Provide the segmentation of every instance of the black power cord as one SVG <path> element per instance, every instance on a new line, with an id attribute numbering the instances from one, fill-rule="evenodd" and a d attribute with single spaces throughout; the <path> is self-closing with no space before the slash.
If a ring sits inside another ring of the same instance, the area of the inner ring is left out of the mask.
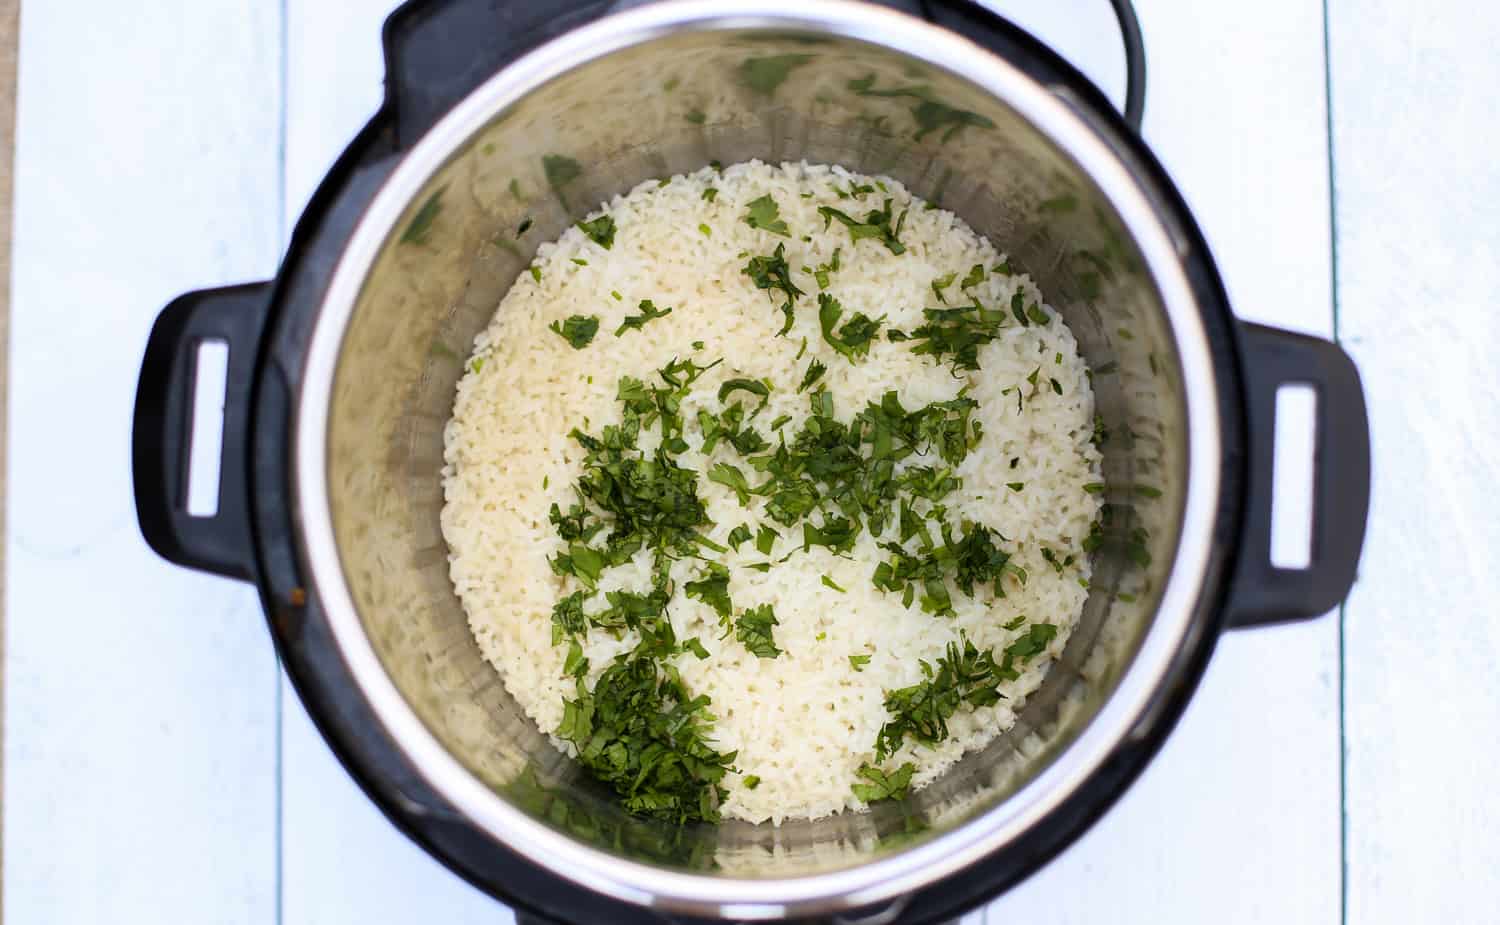
<path id="1" fill-rule="evenodd" d="M 1142 128 L 1146 87 L 1146 62 L 1144 45 L 1139 23 L 1131 0 L 1111 0 L 1122 35 L 1127 73 L 1125 101 L 1123 111 L 1126 122 L 1139 133 Z"/>

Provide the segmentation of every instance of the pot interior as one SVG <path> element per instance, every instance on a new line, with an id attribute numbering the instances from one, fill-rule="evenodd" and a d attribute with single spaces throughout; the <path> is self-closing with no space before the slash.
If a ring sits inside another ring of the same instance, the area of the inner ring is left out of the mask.
<path id="1" fill-rule="evenodd" d="M 498 796 L 576 839 L 633 860 L 719 877 L 780 877 L 846 868 L 911 847 L 995 807 L 1060 756 L 1106 700 L 1151 622 L 1177 546 L 1188 456 L 1180 366 L 1161 297 L 1130 232 L 1109 200 L 1057 142 L 996 94 L 928 60 L 792 20 L 773 29 L 726 21 L 638 39 L 573 67 L 494 112 L 433 163 L 426 186 L 387 234 L 345 330 L 328 413 L 328 481 L 338 552 L 359 619 L 391 679 L 435 737 Z M 748 159 L 820 161 L 898 179 L 917 194 L 956 212 L 1034 279 L 1074 332 L 1089 365 L 1103 428 L 1108 515 L 1083 620 L 1014 728 L 902 803 L 775 827 L 734 822 L 679 828 L 628 817 L 526 718 L 477 649 L 447 575 L 447 550 L 439 526 L 443 432 L 471 344 L 535 249 L 602 202 L 644 180 Z M 513 231 L 528 216 L 536 225 L 521 242 Z"/>

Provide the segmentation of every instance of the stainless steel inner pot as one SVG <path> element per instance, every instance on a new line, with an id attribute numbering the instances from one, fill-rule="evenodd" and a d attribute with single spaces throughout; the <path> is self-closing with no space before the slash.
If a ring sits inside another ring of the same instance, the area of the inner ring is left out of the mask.
<path id="1" fill-rule="evenodd" d="M 1220 475 L 1219 379 L 1164 209 L 1122 164 L 1117 136 L 1064 88 L 1045 86 L 964 38 L 890 10 L 833 0 L 727 0 L 649 5 L 604 19 L 541 47 L 495 75 L 439 123 L 399 165 L 354 231 L 318 313 L 295 411 L 295 501 L 310 588 L 326 611 L 341 653 L 381 721 L 421 775 L 480 829 L 558 875 L 621 900 L 697 915 L 749 919 L 832 912 L 887 900 L 942 878 L 1017 840 L 1151 723 L 1165 684 L 1205 629 L 1194 615 L 1204 586 Z M 1103 425 L 1110 520 L 1081 625 L 1015 728 L 900 805 L 777 827 L 736 823 L 680 829 L 626 816 L 526 719 L 475 645 L 447 576 L 447 551 L 439 529 L 443 429 L 471 342 L 532 255 L 512 234 L 524 216 L 536 221 L 527 243 L 551 239 L 582 214 L 644 179 L 749 159 L 817 161 L 893 177 L 964 218 L 1033 277 L 1076 334 L 1090 366 Z"/>

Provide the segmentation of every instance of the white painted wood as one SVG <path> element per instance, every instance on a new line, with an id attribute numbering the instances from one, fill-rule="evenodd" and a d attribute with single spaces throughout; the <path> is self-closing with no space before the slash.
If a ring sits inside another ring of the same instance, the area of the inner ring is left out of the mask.
<path id="1" fill-rule="evenodd" d="M 290 685 L 284 683 L 282 699 L 283 801 L 283 922 L 287 925 L 406 925 L 419 921 L 492 923 L 500 925 L 514 921 L 510 911 L 446 870 L 390 824 L 345 773 L 311 723 Z M 380 104 L 384 74 L 379 29 L 396 0 L 356 0 L 334 4 L 323 0 L 292 0 L 288 15 L 287 178 L 286 214 L 289 228 L 330 165 Z"/>
<path id="2" fill-rule="evenodd" d="M 162 922 L 267 923 L 275 918 L 275 665 L 260 609 L 250 588 L 173 568 L 148 551 L 137 530 L 132 499 L 129 434 L 142 345 L 158 309 L 183 290 L 268 276 L 277 256 L 278 17 L 275 6 L 254 0 L 161 0 L 148 4 L 28 2 L 22 18 L 11 355 L 4 813 L 4 912 L 13 922 Z"/>
<path id="3" fill-rule="evenodd" d="M 1240 923 L 1333 922 L 1340 915 L 1340 826 L 1337 620 L 1331 616 L 1313 623 L 1230 635 L 1222 641 L 1199 692 L 1163 752 L 1110 814 L 1051 866 L 989 907 L 988 922 L 1113 923 L 1207 922 Z M 1192 205 L 1214 250 L 1239 316 L 1325 335 L 1332 332 L 1322 13 L 1317 4 L 1280 0 L 1255 4 L 1206 4 L 1145 0 L 1139 4 L 1149 62 L 1146 135 Z M 1071 0 L 1068 15 L 1036 17 L 1036 31 L 1059 48 L 1106 43 L 1091 24 L 1111 19 L 1106 2 Z M 1094 30 L 1086 41 L 1068 30 Z"/>
<path id="4" fill-rule="evenodd" d="M 1495 490 L 1500 428 L 1500 374 L 1493 357 L 1500 338 L 1494 293 L 1500 290 L 1500 175 L 1494 149 L 1495 126 L 1500 123 L 1500 60 L 1495 53 L 1500 11 L 1487 3 L 1330 2 L 1341 334 L 1364 376 L 1376 461 L 1371 520 L 1358 585 L 1349 603 L 1345 637 L 1348 921 L 1361 923 L 1494 922 L 1500 851 L 1497 735 L 1500 731 L 1500 610 L 1494 589 L 1495 550 L 1500 547 L 1500 497 Z"/>

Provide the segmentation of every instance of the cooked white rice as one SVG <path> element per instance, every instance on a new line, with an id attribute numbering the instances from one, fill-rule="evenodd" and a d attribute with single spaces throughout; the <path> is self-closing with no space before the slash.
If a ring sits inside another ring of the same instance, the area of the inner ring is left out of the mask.
<path id="1" fill-rule="evenodd" d="M 759 424 L 790 414 L 789 436 L 807 414 L 807 397 L 794 391 L 811 357 L 822 360 L 841 421 L 894 388 L 907 408 L 952 398 L 967 384 L 984 437 L 958 469 L 964 485 L 949 501 L 953 515 L 996 528 L 1029 576 L 1024 585 L 1007 578 L 1007 597 L 952 595 L 956 618 L 934 617 L 871 585 L 872 570 L 886 556 L 864 530 L 850 558 L 816 546 L 763 573 L 736 566 L 764 560 L 749 543 L 725 556 L 735 610 L 772 603 L 780 658 L 758 658 L 720 631 L 718 614 L 701 602 L 676 594 L 669 611 L 678 638 L 698 637 L 712 657 L 680 656 L 674 661 L 691 690 L 711 697 L 716 748 L 737 753 L 723 815 L 755 822 L 821 816 L 862 805 L 850 790 L 858 768 L 873 758 L 887 690 L 917 683 L 959 633 L 996 653 L 1026 630 L 1002 628 L 1016 616 L 1060 627 L 1047 652 L 1028 663 L 997 706 L 962 710 L 950 721 L 951 737 L 933 749 L 907 742 L 883 767 L 914 762 L 916 787 L 1005 730 L 1067 640 L 1087 595 L 1088 557 L 1079 551 L 1100 506 L 1084 485 L 1099 481 L 1099 456 L 1091 443 L 1093 396 L 1074 338 L 1063 323 L 1012 325 L 979 352 L 981 371 L 956 378 L 947 367 L 879 337 L 864 361 L 853 365 L 823 342 L 817 318 L 816 283 L 807 271 L 844 250 L 828 291 L 846 307 L 910 331 L 934 302 L 932 280 L 1004 258 L 950 211 L 928 208 L 895 181 L 800 162 L 774 166 L 753 162 L 642 184 L 606 206 L 618 228 L 612 249 L 601 248 L 575 226 L 537 252 L 540 282 L 523 273 L 479 337 L 446 431 L 443 526 L 454 583 L 478 643 L 520 705 L 543 731 L 555 731 L 576 684 L 561 671 L 567 645 L 552 645 L 552 606 L 578 583 L 555 576 L 547 561 L 564 547 L 547 517 L 552 503 L 569 508 L 584 453 L 567 434 L 575 426 L 593 433 L 621 419 L 615 385 L 625 374 L 648 380 L 674 357 L 725 361 L 699 379 L 684 406 L 689 448 L 678 463 L 704 473 L 714 461 L 743 462 L 724 444 L 706 461 L 694 420 L 697 407 L 718 410 L 717 387 L 729 377 L 769 378 L 776 386 Z M 909 212 L 900 237 L 908 252 L 895 256 L 874 239 L 855 243 L 837 222 L 826 233 L 816 207 L 826 204 L 861 216 L 888 195 Z M 769 253 L 780 242 L 803 291 L 792 330 L 777 338 L 783 316 L 742 271 L 748 255 Z M 700 477 L 698 490 L 715 525 L 704 532 L 722 544 L 736 525 L 768 522 L 760 496 L 743 508 L 729 489 Z M 591 686 L 605 666 L 638 642 L 634 631 L 617 639 L 596 628 L 584 640 Z M 974 292 L 984 305 L 1008 306 L 1016 289 L 1042 302 L 1029 278 L 992 273 Z M 748 202 L 772 194 L 793 236 L 776 237 L 743 222 Z M 600 589 L 650 590 L 651 562 L 644 552 L 633 563 L 604 573 Z M 547 325 L 577 314 L 599 316 L 599 333 L 590 346 L 576 351 Z M 617 339 L 612 332 L 643 298 L 675 311 Z M 858 201 L 840 198 L 835 190 L 878 181 L 885 188 Z M 1043 547 L 1078 559 L 1060 572 L 1042 558 Z M 693 562 L 677 562 L 671 575 L 678 584 L 698 576 Z M 777 541 L 775 557 L 798 547 L 796 527 Z M 849 655 L 870 655 L 862 671 L 854 670 Z"/>

